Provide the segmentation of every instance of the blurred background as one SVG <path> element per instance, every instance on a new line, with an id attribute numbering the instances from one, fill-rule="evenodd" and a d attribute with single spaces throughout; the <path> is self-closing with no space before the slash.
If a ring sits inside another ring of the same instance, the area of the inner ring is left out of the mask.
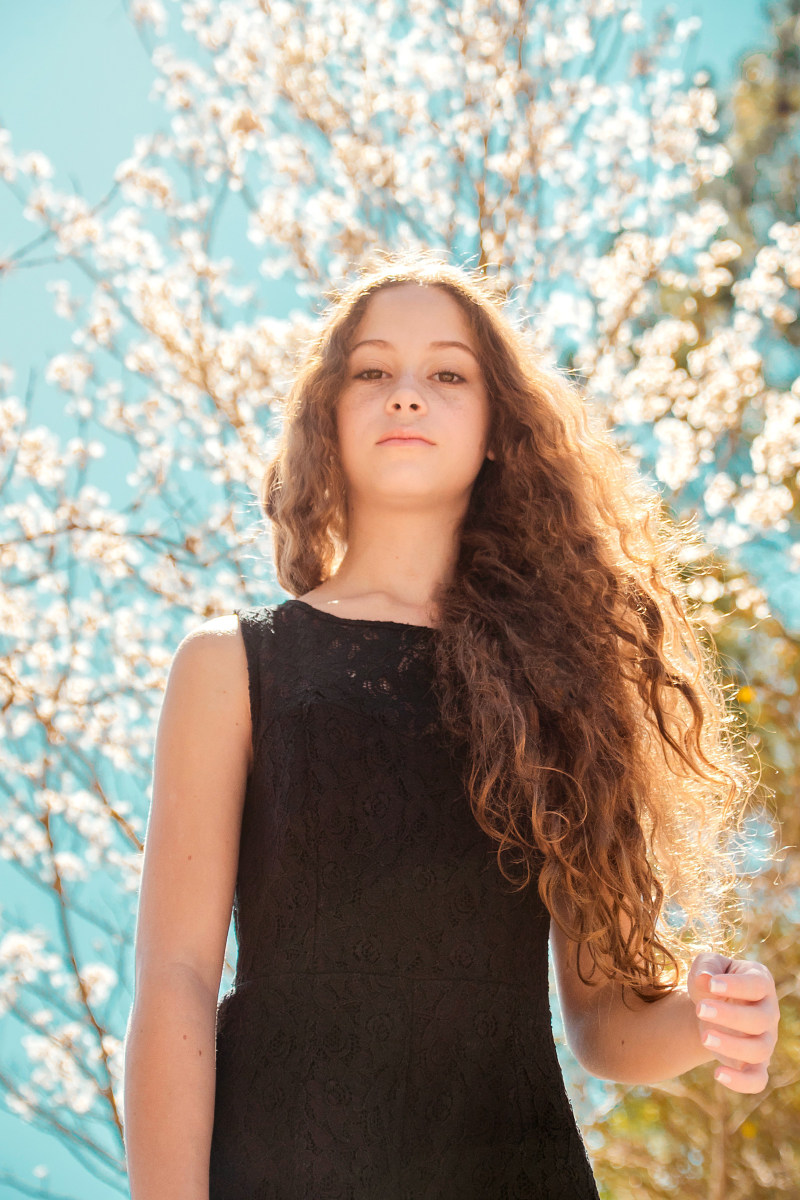
<path id="1" fill-rule="evenodd" d="M 437 247 L 502 279 L 514 308 L 535 331 L 542 354 L 579 377 L 673 514 L 702 528 L 709 557 L 687 564 L 699 618 L 715 641 L 743 731 L 772 794 L 749 812 L 742 844 L 742 953 L 771 967 L 782 1003 L 781 1036 L 764 1093 L 747 1097 L 716 1086 L 707 1066 L 659 1086 L 630 1088 L 586 1077 L 565 1046 L 552 976 L 551 998 L 560 1060 L 605 1200 L 675 1195 L 722 1200 L 800 1195 L 797 900 L 798 669 L 800 662 L 800 350 L 800 3 L 546 0 L 534 5 L 421 2 L 96 0 L 0 2 L 0 675 L 0 1090 L 0 1200 L 23 1195 L 92 1200 L 127 1194 L 121 1131 L 122 1040 L 132 999 L 134 926 L 155 728 L 171 656 L 184 634 L 210 616 L 282 598 L 254 494 L 298 352 L 318 320 L 329 280 L 340 281 L 375 244 Z M 230 987 L 236 954 L 232 931 L 220 995 Z"/>

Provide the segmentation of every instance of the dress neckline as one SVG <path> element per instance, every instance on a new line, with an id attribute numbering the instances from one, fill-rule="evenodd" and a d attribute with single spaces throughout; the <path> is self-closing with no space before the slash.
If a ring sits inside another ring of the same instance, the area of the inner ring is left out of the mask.
<path id="1" fill-rule="evenodd" d="M 343 623 L 375 627 L 388 627 L 397 629 L 414 630 L 434 632 L 435 626 L 424 625 L 373 618 L 359 618 L 343 616 L 317 608 L 306 601 L 297 598 L 293 598 L 284 602 L 280 607 L 287 605 L 299 605 L 304 609 L 316 614 L 321 618 Z"/>

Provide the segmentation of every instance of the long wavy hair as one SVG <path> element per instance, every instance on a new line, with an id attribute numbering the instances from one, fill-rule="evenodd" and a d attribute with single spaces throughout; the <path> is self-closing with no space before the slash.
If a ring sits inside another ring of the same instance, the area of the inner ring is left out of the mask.
<path id="1" fill-rule="evenodd" d="M 648 1002 L 684 983 L 690 960 L 700 948 L 721 951 L 732 932 L 730 887 L 738 875 L 732 839 L 755 784 L 713 648 L 705 645 L 681 568 L 698 556 L 699 537 L 690 523 L 676 524 L 604 425 L 599 411 L 566 372 L 543 366 L 524 328 L 507 314 L 502 288 L 479 271 L 453 265 L 432 253 L 378 251 L 364 263 L 353 282 L 327 290 L 328 310 L 320 330 L 303 345 L 290 390 L 280 403 L 284 421 L 273 456 L 266 465 L 258 500 L 271 525 L 278 582 L 291 595 L 300 597 L 333 576 L 347 545 L 346 481 L 338 452 L 335 404 L 346 381 L 348 346 L 373 294 L 408 282 L 443 289 L 459 304 L 476 345 L 490 401 L 490 441 L 497 458 L 483 461 L 460 528 L 456 568 L 436 594 L 435 683 L 444 729 L 468 748 L 465 788 L 476 821 L 497 844 L 498 866 L 516 892 L 536 878 L 541 899 L 568 938 L 587 947 L 593 964 L 587 983 L 617 980 Z M 683 911 L 682 923 L 667 920 L 668 903 Z"/>

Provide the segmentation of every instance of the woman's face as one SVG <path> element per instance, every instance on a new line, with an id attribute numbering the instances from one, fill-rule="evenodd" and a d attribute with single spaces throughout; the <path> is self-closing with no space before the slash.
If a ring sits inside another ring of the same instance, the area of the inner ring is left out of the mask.
<path id="1" fill-rule="evenodd" d="M 337 425 L 341 459 L 351 505 L 360 498 L 400 504 L 406 512 L 416 501 L 421 509 L 433 502 L 460 501 L 463 508 L 486 455 L 490 418 L 487 390 L 476 356 L 478 351 L 456 300 L 439 288 L 407 283 L 378 291 L 371 299 L 349 347 L 346 381 L 337 403 Z M 423 440 L 381 441 L 398 428 L 419 435 Z M 463 346 L 434 344 L 458 340 Z"/>

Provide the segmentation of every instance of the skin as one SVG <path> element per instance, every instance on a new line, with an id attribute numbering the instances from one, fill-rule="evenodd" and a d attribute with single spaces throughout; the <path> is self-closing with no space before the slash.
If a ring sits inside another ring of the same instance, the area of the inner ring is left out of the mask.
<path id="1" fill-rule="evenodd" d="M 335 576 L 302 598 L 344 616 L 366 616 L 418 624 L 435 624 L 431 595 L 439 580 L 450 577 L 457 550 L 457 528 L 467 508 L 472 486 L 485 458 L 495 458 L 488 444 L 490 409 L 486 385 L 478 361 L 465 349 L 429 346 L 432 340 L 461 340 L 477 357 L 478 349 L 457 303 L 440 289 L 409 283 L 374 294 L 350 344 L 366 339 L 381 338 L 392 345 L 363 345 L 355 349 L 348 360 L 348 377 L 337 403 L 337 425 L 342 465 L 347 479 L 350 532 L 348 548 Z M 413 428 L 434 443 L 379 443 L 380 438 L 398 426 Z"/>
<path id="2" fill-rule="evenodd" d="M 456 559 L 458 530 L 476 477 L 486 457 L 496 457 L 489 445 L 490 400 L 480 366 L 467 350 L 429 345 L 434 340 L 459 340 L 478 353 L 458 304 L 441 289 L 408 283 L 374 294 L 350 344 L 379 338 L 390 344 L 358 346 L 349 356 L 347 381 L 337 402 L 337 425 L 342 465 L 347 480 L 350 535 L 347 550 L 336 574 L 302 599 L 340 615 L 426 625 L 437 623 L 432 594 L 439 580 L 449 578 Z M 627 1008 L 616 985 L 590 989 L 580 982 L 557 924 L 550 923 L 559 993 L 570 1045 L 583 1065 L 596 1076 L 634 1084 L 670 1079 L 705 1062 L 718 1061 L 715 1079 L 734 1092 L 759 1092 L 767 1085 L 767 1068 L 777 1040 L 779 1009 L 774 980 L 768 969 L 758 962 L 703 952 L 694 958 L 686 984 L 656 1004 Z M 397 426 L 414 427 L 434 444 L 379 444 L 379 439 Z M 720 1038 L 718 1047 L 708 1043 L 708 1034 Z M 714 995 L 712 981 L 726 990 Z M 713 1014 L 700 1006 L 713 1005 Z"/>
<path id="3" fill-rule="evenodd" d="M 624 1005 L 619 984 L 610 982 L 594 991 L 586 988 L 566 965 L 568 943 L 554 922 L 550 922 L 558 990 L 569 1046 L 583 1067 L 597 1077 L 631 1085 L 660 1083 L 677 1077 L 705 1063 L 716 1063 L 714 1077 L 721 1086 L 738 1093 L 759 1093 L 768 1083 L 768 1066 L 775 1047 L 780 1014 L 773 977 L 766 967 L 756 961 L 731 958 L 703 951 L 693 961 L 686 983 L 651 1005 L 629 993 Z M 706 1040 L 709 1034 L 720 1038 L 719 1046 L 711 1047 Z M 715 1012 L 701 1015 L 703 1004 L 712 1006 Z M 725 989 L 719 993 L 712 990 L 712 984 Z"/>
<path id="4" fill-rule="evenodd" d="M 768 968 L 757 961 L 729 958 L 704 951 L 694 959 L 687 982 L 689 994 L 694 1003 L 703 1045 L 713 1051 L 713 1058 L 720 1064 L 715 1070 L 715 1078 L 733 1091 L 751 1093 L 762 1092 L 768 1081 L 768 1066 L 777 1041 L 780 1013 L 774 978 Z M 716 1037 L 720 1044 L 712 1048 L 708 1037 Z"/>

